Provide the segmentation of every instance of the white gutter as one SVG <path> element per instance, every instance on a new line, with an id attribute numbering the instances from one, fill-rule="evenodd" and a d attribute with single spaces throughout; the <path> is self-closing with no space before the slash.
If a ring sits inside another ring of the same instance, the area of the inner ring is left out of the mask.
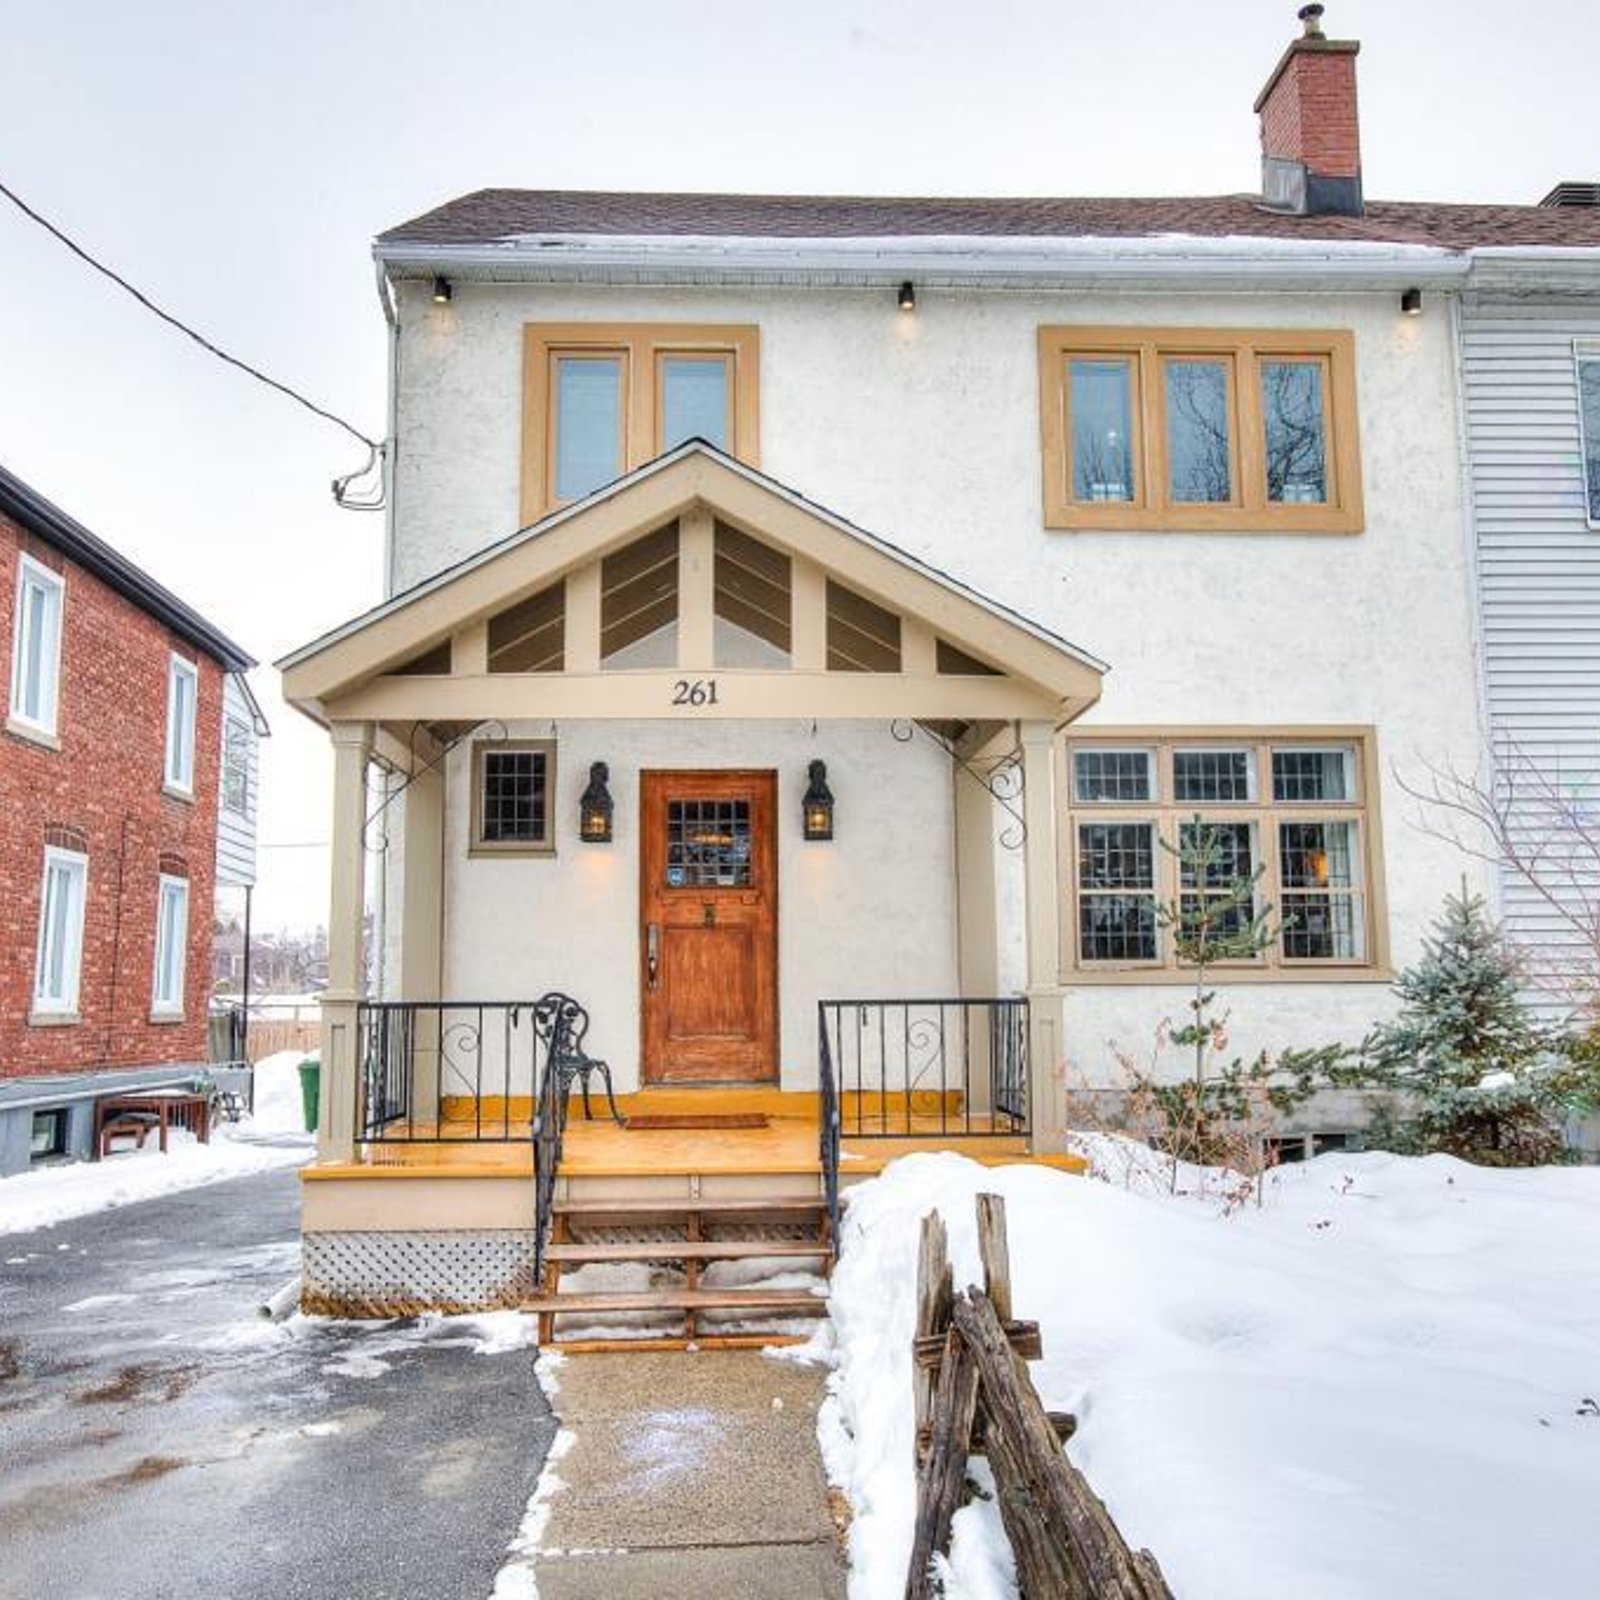
<path id="1" fill-rule="evenodd" d="M 1467 276 L 1466 256 L 1434 246 L 1240 236 L 1155 235 L 1135 237 L 984 238 L 928 236 L 828 239 L 550 234 L 513 236 L 486 244 L 399 243 L 375 246 L 375 259 L 392 280 L 441 274 L 469 281 L 768 284 L 879 287 L 912 278 L 922 287 L 1170 287 L 1179 279 L 1205 288 L 1288 286 L 1372 288 L 1446 288 Z"/>

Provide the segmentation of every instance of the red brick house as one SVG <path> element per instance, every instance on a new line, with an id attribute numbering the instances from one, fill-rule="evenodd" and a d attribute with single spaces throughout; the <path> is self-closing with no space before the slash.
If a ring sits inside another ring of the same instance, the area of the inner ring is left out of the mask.
<path id="1" fill-rule="evenodd" d="M 87 1153 L 97 1094 L 183 1078 L 204 1063 L 227 678 L 255 663 L 214 626 L 34 490 L 0 467 L 0 687 L 7 695 L 0 741 L 0 1176 L 52 1155 Z"/>

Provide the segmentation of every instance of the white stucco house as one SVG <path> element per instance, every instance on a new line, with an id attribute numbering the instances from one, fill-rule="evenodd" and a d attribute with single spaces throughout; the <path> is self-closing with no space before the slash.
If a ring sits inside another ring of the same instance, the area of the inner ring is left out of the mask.
<path id="1" fill-rule="evenodd" d="M 526 1138 L 536 1070 L 517 1006 L 553 989 L 578 997 L 630 1116 L 702 1093 L 820 1095 L 846 1143 L 917 1139 L 1048 1156 L 1063 1145 L 1068 1084 L 1112 1082 L 1119 1048 L 1143 1057 L 1188 983 L 1155 910 L 1185 886 L 1168 846 L 1202 814 L 1286 921 L 1276 947 L 1227 973 L 1239 1050 L 1355 1039 L 1390 1005 L 1389 986 L 1449 890 L 1488 871 L 1406 817 L 1405 773 L 1485 761 L 1458 321 L 1479 254 L 1546 237 L 1548 211 L 1364 201 L 1352 43 L 1324 37 L 1313 5 L 1259 98 L 1264 193 L 1179 199 L 908 199 L 483 190 L 382 233 L 375 248 L 392 345 L 387 594 L 374 609 L 282 661 L 287 698 L 329 727 L 338 768 L 321 1159 L 306 1173 L 307 1282 L 323 1304 L 496 1303 L 533 1293 L 528 1254 L 580 1174 L 571 1166 L 536 1221 L 502 1147 Z M 669 1173 L 692 1196 L 778 1192 L 716 1187 L 705 1157 L 632 1148 L 582 1170 L 624 1186 Z M 384 904 L 381 993 L 359 992 L 361 909 L 370 892 Z M 834 1191 L 813 1150 L 787 1177 Z M 445 1235 L 471 1270 L 440 1267 Z"/>

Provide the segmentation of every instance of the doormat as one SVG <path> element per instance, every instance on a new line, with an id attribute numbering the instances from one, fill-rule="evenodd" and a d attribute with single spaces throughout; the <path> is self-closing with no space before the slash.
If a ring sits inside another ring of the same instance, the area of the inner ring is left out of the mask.
<path id="1" fill-rule="evenodd" d="M 649 1131 L 690 1130 L 760 1129 L 769 1126 L 768 1115 L 761 1113 L 687 1113 L 683 1114 L 651 1114 L 629 1115 L 626 1126 L 631 1130 Z"/>

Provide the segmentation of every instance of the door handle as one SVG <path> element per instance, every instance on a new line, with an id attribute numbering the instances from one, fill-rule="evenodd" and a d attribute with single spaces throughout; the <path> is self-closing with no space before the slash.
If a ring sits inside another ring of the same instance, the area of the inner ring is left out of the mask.
<path id="1" fill-rule="evenodd" d="M 653 991 L 658 988 L 659 968 L 659 925 L 653 922 L 647 925 L 646 953 L 647 959 L 647 979 L 649 989 Z"/>

